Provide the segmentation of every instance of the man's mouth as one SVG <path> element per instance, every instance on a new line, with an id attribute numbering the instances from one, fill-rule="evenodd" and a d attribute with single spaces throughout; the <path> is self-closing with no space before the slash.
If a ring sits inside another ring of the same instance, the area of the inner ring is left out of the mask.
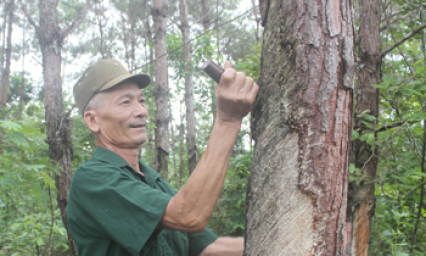
<path id="1" fill-rule="evenodd" d="M 131 128 L 142 128 L 146 127 L 146 123 L 133 123 L 128 126 Z"/>

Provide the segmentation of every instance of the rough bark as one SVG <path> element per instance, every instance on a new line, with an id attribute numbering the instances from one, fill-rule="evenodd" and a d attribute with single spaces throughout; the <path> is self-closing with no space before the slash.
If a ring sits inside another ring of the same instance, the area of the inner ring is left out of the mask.
<path id="1" fill-rule="evenodd" d="M 189 173 L 191 174 L 195 168 L 198 162 L 198 151 L 196 145 L 196 123 L 194 101 L 194 97 L 193 92 L 194 92 L 192 79 L 193 75 L 192 68 L 191 55 L 190 34 L 190 27 L 188 23 L 188 14 L 186 0 L 179 0 L 179 4 L 180 18 L 181 22 L 180 27 L 182 33 L 183 49 L 184 66 L 185 78 L 185 95 L 186 117 L 186 123 L 187 130 L 186 139 L 187 145 L 188 159 Z"/>
<path id="2" fill-rule="evenodd" d="M 64 113 L 63 108 L 61 70 L 61 56 L 62 44 L 66 36 L 70 34 L 74 29 L 78 27 L 90 5 L 86 4 L 79 16 L 64 31 L 59 27 L 57 17 L 57 8 L 58 0 L 39 0 L 39 24 L 37 25 L 20 0 L 21 7 L 29 21 L 35 29 L 37 34 L 42 54 L 42 59 L 44 82 L 45 121 L 47 128 L 47 142 L 49 145 L 49 155 L 53 162 L 53 166 L 59 164 L 61 168 L 60 174 L 55 173 L 55 184 L 58 191 L 57 201 L 60 209 L 62 220 L 67 231 L 69 245 L 73 255 L 77 256 L 77 251 L 69 228 L 66 211 L 68 196 L 68 192 L 71 184 L 72 174 L 72 165 L 71 165 L 73 150 L 71 135 L 71 120 L 68 113 Z"/>
<path id="3" fill-rule="evenodd" d="M 164 179 L 168 180 L 168 170 L 169 148 L 169 134 L 168 127 L 169 123 L 168 102 L 168 74 L 166 36 L 167 27 L 166 20 L 167 6 L 163 0 L 155 0 L 152 9 L 153 20 L 154 18 L 156 60 L 155 64 L 156 68 L 156 79 L 154 88 L 154 92 L 156 111 L 156 129 L 155 133 L 156 155 L 157 172 L 161 174 Z"/>
<path id="4" fill-rule="evenodd" d="M 328 255 L 345 255 L 345 247 L 348 165 L 348 145 L 350 137 L 352 120 L 352 89 L 354 68 L 352 10 L 352 2 L 345 0 L 322 1 L 296 0 L 285 1 L 271 0 L 268 7 L 268 19 L 265 25 L 261 63 L 261 71 L 258 83 L 261 88 L 252 113 L 253 138 L 256 142 L 252 170 L 247 192 L 246 239 L 245 255 Z"/>
<path id="5" fill-rule="evenodd" d="M 61 76 L 61 51 L 63 38 L 61 37 L 57 22 L 57 0 L 40 0 L 39 6 L 40 16 L 40 26 L 37 32 L 43 58 L 44 92 L 45 114 L 45 120 L 47 127 L 47 141 L 49 145 L 49 150 L 50 158 L 61 165 L 62 171 L 60 175 L 55 174 L 55 182 L 58 193 L 57 201 L 61 211 L 62 220 L 67 230 L 70 246 L 74 255 L 78 255 L 69 228 L 66 213 L 66 209 L 69 189 L 71 184 L 72 172 L 71 164 L 72 156 L 71 125 L 71 120 L 66 117 L 63 111 Z"/>
<path id="6" fill-rule="evenodd" d="M 10 74 L 12 46 L 12 36 L 13 22 L 15 5 L 14 0 L 12 0 L 8 3 L 7 12 L 7 33 L 6 38 L 5 61 L 5 66 L 1 73 L 1 87 L 0 96 L 1 94 L 0 101 L 0 108 L 3 109 L 6 107 L 7 99 L 7 95 L 8 89 L 10 85 Z"/>
<path id="7" fill-rule="evenodd" d="M 364 178 L 360 181 L 354 181 L 349 184 L 348 199 L 348 208 L 347 215 L 348 227 L 352 227 L 350 241 L 347 251 L 347 255 L 354 256 L 364 256 L 368 255 L 368 248 L 370 237 L 371 219 L 374 213 L 376 199 L 374 193 L 375 184 L 374 181 L 378 162 L 377 147 L 375 148 L 364 141 L 354 140 L 352 143 L 352 156 L 355 166 L 361 170 L 360 176 Z M 356 104 L 355 109 L 356 113 L 362 113 L 367 110 L 368 114 L 377 118 L 379 109 L 378 100 L 379 94 L 377 89 L 371 86 L 371 84 L 380 84 L 381 78 L 380 23 L 381 19 L 380 6 L 381 2 L 377 0 L 366 0 L 359 2 L 359 13 L 364 14 L 359 16 L 359 39 L 358 52 L 359 66 L 358 83 L 356 91 Z M 367 120 L 360 118 L 355 115 L 354 121 L 355 129 L 358 129 L 360 134 L 374 131 L 361 122 Z M 376 125 L 372 122 L 373 127 Z"/>

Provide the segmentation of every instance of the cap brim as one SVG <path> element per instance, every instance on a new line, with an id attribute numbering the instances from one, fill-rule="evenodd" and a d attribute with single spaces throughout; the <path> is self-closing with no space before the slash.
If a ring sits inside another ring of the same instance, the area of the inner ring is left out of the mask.
<path id="1" fill-rule="evenodd" d="M 142 89 L 146 87 L 150 84 L 151 80 L 149 76 L 144 74 L 127 74 L 125 75 L 119 76 L 113 79 L 101 87 L 98 91 L 103 91 L 112 88 L 120 83 L 125 81 L 126 80 L 131 79 L 138 85 L 140 89 Z"/>

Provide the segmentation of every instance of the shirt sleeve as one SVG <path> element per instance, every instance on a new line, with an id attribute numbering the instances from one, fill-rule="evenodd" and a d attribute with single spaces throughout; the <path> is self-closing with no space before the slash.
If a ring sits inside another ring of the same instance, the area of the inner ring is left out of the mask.
<path id="1" fill-rule="evenodd" d="M 81 223 L 83 229 L 91 235 L 105 239 L 112 240 L 124 248 L 132 255 L 138 255 L 141 250 L 155 231 L 159 223 L 172 196 L 152 188 L 148 185 L 135 177 L 132 177 L 133 174 L 112 166 L 105 166 L 103 165 L 98 167 L 94 166 L 84 169 L 79 169 L 74 176 L 72 188 L 74 194 L 74 198 L 87 215 L 84 219 L 92 220 Z"/>
<path id="2" fill-rule="evenodd" d="M 208 228 L 207 227 L 204 231 L 197 233 L 188 233 L 189 241 L 189 256 L 196 256 L 200 255 L 203 250 L 209 245 L 215 241 L 218 237 L 215 233 Z"/>

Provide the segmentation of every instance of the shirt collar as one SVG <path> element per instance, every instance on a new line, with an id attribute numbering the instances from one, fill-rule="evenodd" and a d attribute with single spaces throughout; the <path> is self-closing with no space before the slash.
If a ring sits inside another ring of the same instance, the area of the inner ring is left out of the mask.
<path id="1" fill-rule="evenodd" d="M 109 163 L 116 167 L 120 168 L 126 166 L 130 166 L 129 163 L 120 156 L 117 154 L 105 148 L 97 146 L 95 150 L 94 159 Z"/>
<path id="2" fill-rule="evenodd" d="M 117 154 L 105 148 L 97 146 L 95 150 L 94 157 L 93 156 L 94 159 L 102 161 L 107 162 L 118 168 L 127 167 L 131 167 L 129 168 L 133 169 L 127 161 L 123 158 Z M 150 167 L 140 160 L 139 161 L 140 170 L 145 174 L 146 181 L 151 184 L 155 182 L 157 179 L 161 177 L 161 175 Z"/>

